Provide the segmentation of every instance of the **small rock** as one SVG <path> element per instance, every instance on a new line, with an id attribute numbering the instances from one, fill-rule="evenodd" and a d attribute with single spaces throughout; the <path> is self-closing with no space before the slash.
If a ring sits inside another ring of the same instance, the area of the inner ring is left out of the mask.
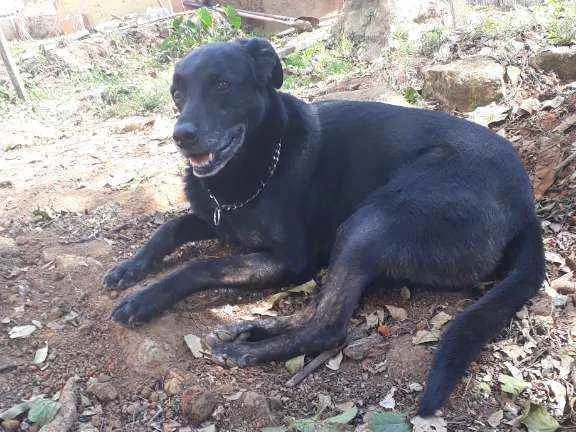
<path id="1" fill-rule="evenodd" d="M 87 388 L 88 393 L 93 395 L 99 400 L 104 403 L 109 402 L 118 398 L 118 393 L 116 389 L 111 382 L 102 382 L 95 378 L 91 378 L 88 383 Z"/>
<path id="2" fill-rule="evenodd" d="M 131 416 L 136 416 L 141 412 L 145 409 L 144 408 L 141 403 L 137 402 L 125 406 L 124 411 L 125 413 Z"/>
<path id="3" fill-rule="evenodd" d="M 118 295 L 118 291 L 114 290 L 110 290 L 112 291 L 109 291 L 109 298 L 114 300 L 115 299 L 117 298 L 119 294 Z"/>
<path id="4" fill-rule="evenodd" d="M 179 376 L 172 374 L 172 376 L 168 377 L 164 382 L 164 391 L 169 395 L 175 395 L 179 394 L 182 390 L 183 386 L 182 378 Z"/>
<path id="5" fill-rule="evenodd" d="M 1 424 L 2 428 L 7 432 L 14 432 L 18 431 L 20 427 L 20 423 L 19 421 L 14 419 L 9 419 L 11 420 L 4 420 Z"/>
<path id="6" fill-rule="evenodd" d="M 408 387 L 411 392 L 419 392 L 423 391 L 423 387 L 420 383 L 414 382 L 410 383 L 409 383 Z"/>
<path id="7" fill-rule="evenodd" d="M 352 342 L 345 348 L 343 352 L 345 356 L 354 360 L 359 361 L 363 360 L 368 354 L 374 351 L 374 346 L 382 342 L 383 338 L 378 334 L 372 335 Z"/>
<path id="8" fill-rule="evenodd" d="M 539 53 L 532 58 L 532 65 L 539 69 L 549 72 L 554 72 L 561 81 L 565 83 L 576 79 L 576 49 L 572 47 L 556 47 Z"/>
<path id="9" fill-rule="evenodd" d="M 15 253 L 18 249 L 16 243 L 12 238 L 6 237 L 0 237 L 0 255 L 11 254 Z"/>
<path id="10" fill-rule="evenodd" d="M 181 395 L 180 405 L 181 413 L 187 420 L 197 422 L 202 422 L 210 418 L 216 408 L 218 401 L 218 395 L 210 391 L 206 391 L 198 393 L 197 389 L 189 388 Z"/>
<path id="11" fill-rule="evenodd" d="M 241 401 L 245 408 L 252 413 L 258 418 L 268 418 L 272 417 L 272 412 L 268 400 L 264 395 L 251 391 L 246 391 L 242 396 Z"/>
<path id="12" fill-rule="evenodd" d="M 99 428 L 98 430 L 96 427 L 89 423 L 81 423 L 78 429 L 78 432 L 99 432 Z"/>

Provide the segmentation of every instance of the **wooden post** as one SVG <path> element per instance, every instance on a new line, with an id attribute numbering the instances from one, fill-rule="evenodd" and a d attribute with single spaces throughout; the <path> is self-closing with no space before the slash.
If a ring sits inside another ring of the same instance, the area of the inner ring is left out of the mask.
<path id="1" fill-rule="evenodd" d="M 3 59 L 5 65 L 17 94 L 21 99 L 26 100 L 26 94 L 22 79 L 9 51 L 8 43 L 3 32 L 2 28 L 0 28 L 0 53 Z"/>

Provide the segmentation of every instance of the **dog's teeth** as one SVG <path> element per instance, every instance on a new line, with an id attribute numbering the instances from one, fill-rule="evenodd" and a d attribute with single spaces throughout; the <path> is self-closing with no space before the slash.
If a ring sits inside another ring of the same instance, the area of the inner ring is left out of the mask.
<path id="1" fill-rule="evenodd" d="M 215 154 L 211 153 L 209 155 L 209 160 L 210 162 L 213 161 L 214 157 L 214 155 Z"/>

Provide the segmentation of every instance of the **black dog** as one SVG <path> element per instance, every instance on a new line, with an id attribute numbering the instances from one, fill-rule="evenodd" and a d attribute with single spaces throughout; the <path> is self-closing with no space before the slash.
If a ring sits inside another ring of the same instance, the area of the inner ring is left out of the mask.
<path id="1" fill-rule="evenodd" d="M 217 237 L 241 246 L 246 254 L 218 259 L 196 260 L 151 286 L 125 298 L 113 313 L 113 319 L 125 325 L 145 323 L 191 293 L 216 287 L 258 288 L 307 282 L 324 265 L 329 268 L 317 301 L 296 316 L 241 323 L 219 330 L 209 337 L 216 360 L 241 366 L 326 350 L 345 341 L 348 322 L 364 291 L 376 278 L 427 287 L 465 289 L 491 277 L 497 271 L 505 271 L 505 278 L 449 326 L 436 355 L 418 414 L 429 416 L 444 403 L 456 383 L 489 340 L 505 327 L 513 315 L 538 290 L 544 277 L 544 256 L 539 223 L 535 215 L 530 180 L 510 143 L 483 127 L 441 113 L 366 102 L 326 102 L 309 104 L 277 91 L 284 81 L 281 63 L 270 44 L 262 38 L 203 46 L 193 51 L 176 66 L 171 93 L 180 112 L 173 137 L 190 164 L 186 177 L 186 192 L 192 208 L 190 214 L 166 223 L 134 257 L 109 272 L 104 283 L 109 288 L 126 288 L 144 278 L 161 259 L 183 243 Z"/>

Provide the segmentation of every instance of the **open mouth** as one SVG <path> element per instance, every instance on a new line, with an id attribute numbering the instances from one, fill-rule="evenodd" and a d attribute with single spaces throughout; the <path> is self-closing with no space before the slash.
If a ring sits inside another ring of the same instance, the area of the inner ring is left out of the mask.
<path id="1" fill-rule="evenodd" d="M 200 167 L 204 167 L 211 163 L 214 159 L 214 153 L 205 153 L 207 154 L 202 154 L 198 155 L 190 156 L 188 158 L 190 165 L 193 167 L 199 168 Z"/>
<path id="2" fill-rule="evenodd" d="M 231 130 L 226 136 L 225 140 L 223 140 L 225 144 L 221 146 L 217 149 L 209 153 L 205 153 L 190 155 L 186 156 L 195 176 L 200 177 L 208 177 L 216 174 L 229 162 L 240 147 L 243 144 L 246 130 L 244 125 L 238 125 Z"/>

